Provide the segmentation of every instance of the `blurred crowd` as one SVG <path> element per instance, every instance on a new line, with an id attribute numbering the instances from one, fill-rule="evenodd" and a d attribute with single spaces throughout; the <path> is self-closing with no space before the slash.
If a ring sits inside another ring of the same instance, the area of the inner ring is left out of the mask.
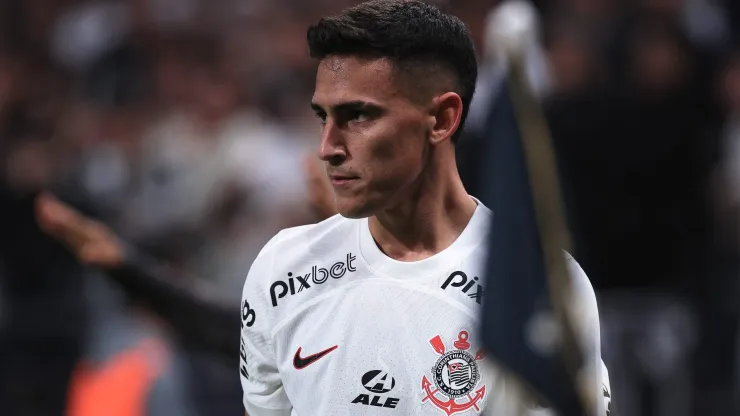
<path id="1" fill-rule="evenodd" d="M 87 397 L 102 381 L 143 379 L 142 385 L 108 383 L 118 400 L 135 402 L 140 415 L 241 415 L 236 341 L 233 354 L 183 344 L 167 322 L 99 272 L 79 266 L 72 256 L 37 230 L 31 207 L 33 195 L 46 188 L 86 213 L 102 220 L 130 243 L 214 289 L 220 303 L 234 307 L 234 322 L 213 322 L 236 330 L 241 285 L 250 264 L 266 241 L 282 228 L 321 220 L 306 189 L 306 159 L 315 158 L 318 126 L 309 106 L 315 67 L 306 54 L 305 28 L 321 16 L 358 2 L 353 0 L 7 0 L 0 3 L 0 242 L 0 415 L 110 415 Z M 534 2 L 540 19 L 538 39 L 527 59 L 529 77 L 543 103 L 560 159 L 577 258 L 592 280 L 601 306 L 604 359 L 611 372 L 615 406 L 624 415 L 727 415 L 740 413 L 740 345 L 737 338 L 740 312 L 737 306 L 740 248 L 740 2 L 733 0 L 543 0 Z M 506 27 L 507 20 L 489 12 L 502 5 L 496 0 L 457 0 L 438 3 L 467 22 L 480 53 L 481 81 L 458 154 L 462 178 L 473 196 L 487 181 L 477 174 L 479 147 L 488 138 L 484 123 L 488 100 L 502 76 L 491 23 Z"/>

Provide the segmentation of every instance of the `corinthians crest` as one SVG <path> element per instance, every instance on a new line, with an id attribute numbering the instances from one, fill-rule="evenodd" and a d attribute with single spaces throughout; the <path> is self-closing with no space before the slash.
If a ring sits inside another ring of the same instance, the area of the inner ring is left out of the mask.
<path id="1" fill-rule="evenodd" d="M 478 350 L 474 356 L 469 351 L 471 345 L 468 341 L 469 333 L 463 330 L 459 333 L 458 338 L 453 344 L 454 348 L 448 351 L 439 335 L 429 341 L 433 348 L 440 356 L 431 370 L 431 383 L 425 374 L 422 380 L 421 386 L 425 394 L 421 402 L 429 402 L 449 416 L 465 412 L 471 408 L 478 412 L 480 411 L 479 403 L 485 397 L 486 391 L 485 385 L 474 391 L 481 378 L 478 362 L 486 357 L 483 350 Z"/>

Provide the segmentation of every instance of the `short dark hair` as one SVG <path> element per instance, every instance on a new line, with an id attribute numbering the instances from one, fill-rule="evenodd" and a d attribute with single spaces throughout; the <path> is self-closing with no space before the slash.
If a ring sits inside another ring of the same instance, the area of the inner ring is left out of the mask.
<path id="1" fill-rule="evenodd" d="M 437 79 L 435 75 L 445 73 L 453 75 L 454 91 L 462 98 L 463 108 L 460 127 L 452 138 L 455 142 L 461 133 L 475 89 L 477 77 L 477 61 L 473 42 L 465 25 L 459 18 L 445 13 L 435 6 L 416 0 L 371 0 L 348 9 L 339 15 L 321 18 L 318 23 L 309 27 L 307 34 L 310 57 L 319 60 L 333 55 L 387 58 L 399 68 L 415 76 L 409 79 L 422 81 L 420 88 L 425 90 L 431 87 L 423 82 L 427 79 Z"/>

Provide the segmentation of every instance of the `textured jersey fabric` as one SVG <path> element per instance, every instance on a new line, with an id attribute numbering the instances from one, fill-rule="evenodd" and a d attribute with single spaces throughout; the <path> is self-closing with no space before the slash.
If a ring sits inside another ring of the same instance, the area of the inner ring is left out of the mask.
<path id="1" fill-rule="evenodd" d="M 244 405 L 250 416 L 295 415 L 437 415 L 516 414 L 521 404 L 534 415 L 549 414 L 526 397 L 515 384 L 480 347 L 477 331 L 479 312 L 486 292 L 482 275 L 485 264 L 485 240 L 492 213 L 480 203 L 464 231 L 450 247 L 431 257 L 417 262 L 400 262 L 387 257 L 376 245 L 369 231 L 367 219 L 347 219 L 337 215 L 318 224 L 288 229 L 281 232 L 266 245 L 253 264 L 243 289 L 241 317 L 240 374 L 244 395 Z M 582 306 L 581 337 L 591 343 L 588 370 L 608 387 L 608 378 L 602 368 L 599 344 L 598 314 L 593 289 L 577 263 L 568 256 L 575 289 L 574 297 Z M 593 392 L 599 403 L 599 414 L 605 414 L 602 383 L 595 382 Z"/>

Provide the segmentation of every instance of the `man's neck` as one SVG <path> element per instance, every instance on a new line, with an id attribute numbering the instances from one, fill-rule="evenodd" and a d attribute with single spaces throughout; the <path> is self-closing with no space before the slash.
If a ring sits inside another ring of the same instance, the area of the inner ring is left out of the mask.
<path id="1" fill-rule="evenodd" d="M 463 186 L 456 169 L 449 169 L 446 178 L 435 175 L 424 175 L 414 192 L 402 202 L 369 218 L 370 232 L 379 248 L 388 256 L 400 261 L 418 261 L 433 256 L 450 246 L 461 234 L 474 214 L 477 204 L 467 193 Z"/>

